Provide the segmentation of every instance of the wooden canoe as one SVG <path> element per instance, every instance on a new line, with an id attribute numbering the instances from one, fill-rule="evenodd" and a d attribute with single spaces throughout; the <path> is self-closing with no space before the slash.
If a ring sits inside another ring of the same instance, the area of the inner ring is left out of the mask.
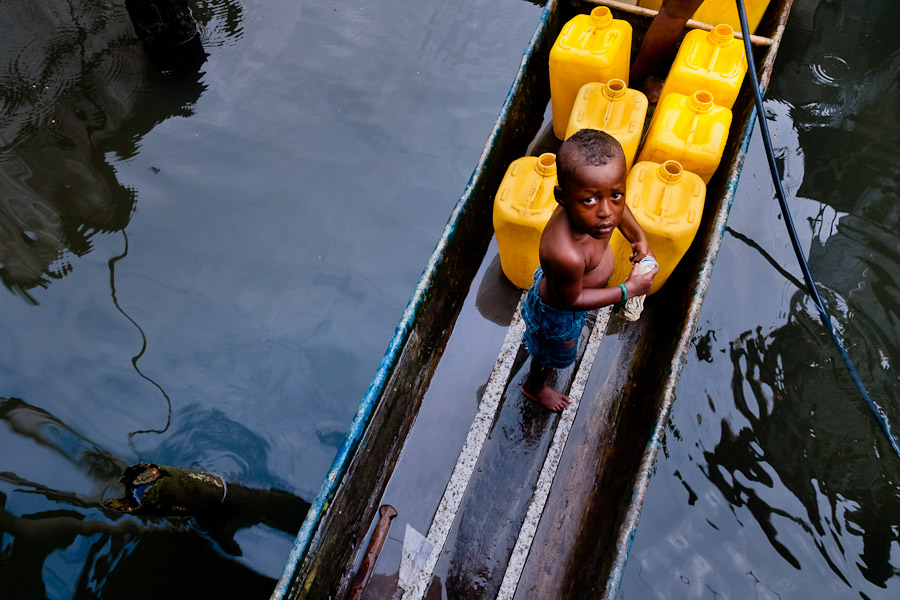
<path id="1" fill-rule="evenodd" d="M 511 592 L 500 585 L 512 556 L 515 535 L 495 535 L 486 558 L 461 541 L 500 522 L 521 527 L 536 481 L 515 480 L 543 464 L 560 419 L 550 414 L 528 417 L 537 442 L 533 455 L 481 477 L 489 480 L 480 492 L 467 490 L 467 496 L 496 493 L 505 482 L 522 491 L 500 501 L 462 502 L 472 529 L 463 535 L 464 523 L 455 523 L 456 546 L 438 551 L 455 578 L 452 591 L 438 589 L 449 582 L 427 581 L 428 597 L 475 598 L 571 598 L 616 596 L 647 488 L 675 396 L 675 390 L 697 323 L 757 116 L 747 77 L 738 99 L 724 157 L 708 188 L 702 223 L 691 248 L 661 291 L 648 301 L 642 319 L 623 328 L 597 316 L 595 330 L 613 328 L 596 357 L 582 360 L 590 372 L 573 438 L 565 449 L 537 528 Z M 474 295 L 493 233 L 491 219 L 494 194 L 510 162 L 529 153 L 542 129 L 549 100 L 548 54 L 563 25 L 574 16 L 602 3 L 633 25 L 633 57 L 654 12 L 612 1 L 548 0 L 508 95 L 478 163 L 428 263 L 352 423 L 346 439 L 296 539 L 272 598 L 345 598 L 385 494 L 414 426 L 452 332 L 467 326 L 457 321 L 464 303 Z M 793 0 L 772 0 L 752 40 L 761 88 L 767 86 Z M 498 429 L 507 417 L 520 427 L 524 408 L 512 399 L 516 392 L 508 377 L 501 386 L 505 403 L 490 426 Z M 501 458 L 506 450 L 490 441 L 481 453 Z M 520 349 L 511 358 L 513 368 L 521 368 L 524 359 Z M 485 456 L 475 457 L 490 472 Z M 445 477 L 435 484 L 450 487 Z"/>

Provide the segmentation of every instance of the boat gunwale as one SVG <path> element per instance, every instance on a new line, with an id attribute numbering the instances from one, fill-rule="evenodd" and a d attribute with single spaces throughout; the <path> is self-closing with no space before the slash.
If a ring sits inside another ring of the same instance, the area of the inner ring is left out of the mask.
<path id="1" fill-rule="evenodd" d="M 328 535 L 325 520 L 363 442 L 374 413 L 378 411 L 395 370 L 403 359 L 403 354 L 430 295 L 434 293 L 447 259 L 446 252 L 452 241 L 461 235 L 458 226 L 483 193 L 480 183 L 491 174 L 485 172 L 496 152 L 494 147 L 510 117 L 510 112 L 519 94 L 535 50 L 540 45 L 552 19 L 564 11 L 588 5 L 617 5 L 603 0 L 573 0 L 563 3 L 558 0 L 548 0 L 523 55 L 514 80 L 482 150 L 479 160 L 451 214 L 395 330 L 392 339 L 358 408 L 344 442 L 333 462 L 327 476 L 300 529 L 272 598 L 278 600 L 287 597 L 306 596 L 318 566 L 313 565 L 306 581 L 296 581 L 301 569 L 315 552 L 322 536 Z M 688 279 L 684 296 L 691 299 L 687 318 L 680 327 L 681 333 L 673 359 L 658 416 L 641 457 L 628 510 L 618 529 L 617 551 L 604 597 L 615 597 L 639 519 L 644 497 L 673 403 L 675 387 L 682 370 L 720 246 L 754 125 L 755 107 L 748 118 L 728 172 L 726 193 L 717 195 L 718 204 L 713 223 L 707 230 L 710 237 L 700 252 L 700 266 Z M 761 66 L 761 89 L 767 87 L 773 63 L 784 29 L 784 20 L 780 20 L 772 38 Z M 782 11 L 779 16 L 785 19 L 793 0 L 781 0 Z M 644 18 L 648 15 L 632 13 L 633 17 Z"/>
<path id="2" fill-rule="evenodd" d="M 699 322 L 702 307 L 716 260 L 723 241 L 728 217 L 732 207 L 740 178 L 758 116 L 756 106 L 750 108 L 738 150 L 730 167 L 725 185 L 725 194 L 719 204 L 710 239 L 705 248 L 700 268 L 694 279 L 690 306 L 664 388 L 661 409 L 641 459 L 630 504 L 620 527 L 616 543 L 616 554 L 603 593 L 604 600 L 614 600 L 618 595 L 626 564 L 639 523 L 643 505 L 675 399 L 676 388 L 684 367 L 693 336 Z M 761 95 L 765 96 L 793 0 L 782 0 L 775 32 L 772 37 L 763 62 L 758 68 L 762 72 L 759 79 Z M 596 3 L 603 4 L 605 0 L 587 0 Z"/>

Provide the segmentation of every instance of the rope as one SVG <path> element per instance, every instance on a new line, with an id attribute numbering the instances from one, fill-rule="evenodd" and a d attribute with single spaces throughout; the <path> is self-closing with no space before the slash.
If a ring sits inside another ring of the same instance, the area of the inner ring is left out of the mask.
<path id="1" fill-rule="evenodd" d="M 820 317 L 849 373 L 857 390 L 867 404 L 896 455 L 900 458 L 900 446 L 892 433 L 884 411 L 871 399 L 843 344 L 834 329 L 830 318 L 819 295 L 796 232 L 778 171 L 767 124 L 749 37 L 745 35 L 744 43 L 748 64 L 748 73 L 751 79 L 757 114 L 772 178 L 794 251 L 802 271 L 807 288 L 819 312 Z M 736 0 L 742 31 L 749 31 L 747 18 L 743 0 Z"/>

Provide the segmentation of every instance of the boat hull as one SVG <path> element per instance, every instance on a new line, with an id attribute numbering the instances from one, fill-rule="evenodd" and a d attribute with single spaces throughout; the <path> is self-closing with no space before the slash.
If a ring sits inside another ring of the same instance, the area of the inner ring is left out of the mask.
<path id="1" fill-rule="evenodd" d="M 648 482 L 665 429 L 677 384 L 721 242 L 755 119 L 751 96 L 746 88 L 740 93 L 722 165 L 710 182 L 702 222 L 695 241 L 662 290 L 647 303 L 643 318 L 600 352 L 595 363 L 608 372 L 590 392 L 598 404 L 578 424 L 569 457 L 563 460 L 527 562 L 543 568 L 525 568 L 515 597 L 565 598 L 599 595 L 615 597 Z M 541 128 L 549 97 L 547 62 L 551 46 L 563 24 L 577 12 L 588 12 L 595 4 L 549 0 L 476 168 L 453 212 L 357 413 L 347 437 L 299 534 L 272 598 L 340 598 L 346 594 L 356 558 L 375 519 L 381 499 L 491 239 L 493 196 L 509 163 L 525 155 Z M 761 86 L 767 84 L 791 0 L 774 1 L 758 32 L 768 32 L 773 42 L 756 50 Z M 644 15 L 617 14 L 633 23 L 636 48 L 649 21 Z"/>

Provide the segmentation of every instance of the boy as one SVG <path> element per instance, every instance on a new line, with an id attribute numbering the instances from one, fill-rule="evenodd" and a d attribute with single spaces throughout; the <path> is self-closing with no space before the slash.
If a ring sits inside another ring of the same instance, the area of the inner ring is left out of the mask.
<path id="1" fill-rule="evenodd" d="M 546 385 L 553 370 L 568 367 L 576 358 L 577 344 L 587 311 L 623 301 L 626 291 L 628 298 L 646 294 L 659 268 L 638 276 L 633 270 L 623 287 L 605 288 L 614 266 L 614 258 L 608 242 L 616 226 L 633 245 L 633 263 L 651 253 L 646 236 L 625 204 L 625 158 L 620 144 L 606 133 L 596 130 L 582 129 L 562 143 L 557 156 L 558 184 L 554 191 L 558 206 L 550 218 L 542 234 L 539 250 L 541 267 L 535 272 L 535 280 L 523 303 L 523 316 L 526 326 L 524 337 L 527 349 L 532 358 L 531 369 L 522 389 L 525 396 L 554 412 L 560 412 L 571 404 L 570 398 Z"/>

